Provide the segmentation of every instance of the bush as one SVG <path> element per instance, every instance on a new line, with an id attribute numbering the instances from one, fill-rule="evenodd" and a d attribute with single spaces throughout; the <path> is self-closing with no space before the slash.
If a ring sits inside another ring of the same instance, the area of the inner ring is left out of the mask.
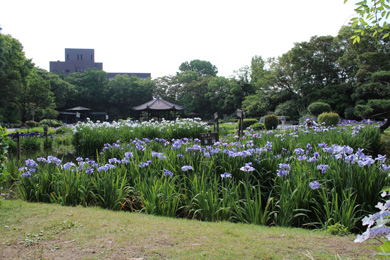
<path id="1" fill-rule="evenodd" d="M 324 102 L 315 102 L 311 104 L 310 104 L 308 108 L 308 110 L 313 116 L 317 116 L 323 113 L 327 112 L 331 112 L 331 106 L 328 104 Z"/>
<path id="2" fill-rule="evenodd" d="M 263 129 L 265 129 L 265 125 L 262 123 L 257 123 L 252 125 L 249 127 L 255 131 L 265 130 Z"/>
<path id="3" fill-rule="evenodd" d="M 245 128 L 252 126 L 254 124 L 258 123 L 258 120 L 254 118 L 247 118 L 249 119 L 244 119 L 243 122 L 243 129 L 247 129 Z M 240 124 L 241 120 L 239 120 L 238 123 L 238 128 L 241 129 L 241 125 Z"/>
<path id="4" fill-rule="evenodd" d="M 279 121 L 277 116 L 275 115 L 268 115 L 264 116 L 264 121 L 265 129 L 269 130 L 274 129 L 276 129 L 278 125 L 278 121 Z"/>
<path id="5" fill-rule="evenodd" d="M 347 107 L 344 111 L 344 118 L 348 120 L 356 120 L 359 118 L 354 114 L 355 110 L 354 107 Z"/>
<path id="6" fill-rule="evenodd" d="M 41 126 L 43 126 L 58 127 L 62 126 L 62 122 L 59 121 L 54 119 L 44 119 L 40 121 L 39 124 Z"/>
<path id="7" fill-rule="evenodd" d="M 295 100 L 290 100 L 280 104 L 275 108 L 275 112 L 273 112 L 277 115 L 285 115 L 287 119 L 287 117 L 291 118 L 298 119 L 299 115 L 299 112 L 300 108 L 297 101 Z"/>
<path id="8" fill-rule="evenodd" d="M 321 123 L 325 123 L 326 126 L 336 126 L 338 123 L 340 118 L 338 114 L 336 113 L 331 112 L 329 113 L 323 113 L 318 116 L 318 123 L 323 124 Z"/>
<path id="9" fill-rule="evenodd" d="M 234 117 L 227 117 L 223 119 L 219 122 L 226 123 L 236 123 L 237 121 L 238 120 Z"/>
<path id="10" fill-rule="evenodd" d="M 363 118 L 361 119 L 368 118 L 374 111 L 375 110 L 368 105 L 364 105 L 358 104 L 357 106 L 356 104 L 354 111 L 354 115 Z"/>
<path id="11" fill-rule="evenodd" d="M 36 127 L 38 127 L 38 122 L 30 120 L 31 121 L 26 121 L 26 125 L 31 128 Z"/>
<path id="12" fill-rule="evenodd" d="M 64 134 L 66 133 L 71 134 L 73 132 L 72 128 L 66 126 L 62 126 L 62 127 L 55 130 L 55 134 Z"/>

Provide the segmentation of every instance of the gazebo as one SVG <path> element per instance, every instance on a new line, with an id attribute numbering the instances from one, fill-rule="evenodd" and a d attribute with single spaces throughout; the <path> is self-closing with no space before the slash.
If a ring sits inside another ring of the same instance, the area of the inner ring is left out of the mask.
<path id="1" fill-rule="evenodd" d="M 68 111 L 67 115 L 71 115 L 75 116 L 76 122 L 79 120 L 85 120 L 87 117 L 87 113 L 89 113 L 88 111 L 92 110 L 91 109 L 79 106 L 76 107 L 67 109 L 65 110 Z"/>
<path id="2" fill-rule="evenodd" d="M 164 100 L 158 96 L 157 97 L 150 101 L 138 106 L 133 107 L 132 109 L 136 111 L 144 111 L 148 113 L 149 118 L 154 115 L 152 114 L 157 114 L 158 119 L 160 120 L 160 113 L 164 113 L 162 114 L 167 118 L 169 118 L 169 112 L 172 111 L 177 111 L 182 110 L 185 108 L 179 105 L 175 104 L 174 104 L 165 100 Z"/>

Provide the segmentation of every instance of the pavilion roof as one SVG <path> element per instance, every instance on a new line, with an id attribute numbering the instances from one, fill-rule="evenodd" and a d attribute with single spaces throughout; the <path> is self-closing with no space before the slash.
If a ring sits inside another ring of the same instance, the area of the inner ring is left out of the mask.
<path id="1" fill-rule="evenodd" d="M 159 111 L 164 110 L 182 110 L 185 108 L 179 105 L 175 104 L 174 104 L 165 100 L 164 100 L 158 96 L 154 99 L 141 105 L 133 107 L 133 110 L 155 110 Z"/>
<path id="2" fill-rule="evenodd" d="M 79 106 L 77 107 L 66 109 L 68 111 L 87 111 L 91 109 L 87 108 L 84 107 Z"/>

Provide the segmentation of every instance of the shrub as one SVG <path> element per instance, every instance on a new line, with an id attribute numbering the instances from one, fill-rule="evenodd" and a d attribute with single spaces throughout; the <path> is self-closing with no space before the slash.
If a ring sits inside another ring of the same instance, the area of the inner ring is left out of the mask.
<path id="1" fill-rule="evenodd" d="M 264 121 L 265 129 L 269 130 L 274 129 L 276 129 L 278 125 L 278 119 L 276 115 L 268 115 L 264 116 Z"/>
<path id="2" fill-rule="evenodd" d="M 358 115 L 357 117 L 354 113 L 355 111 L 354 107 L 347 107 L 344 111 L 344 118 L 350 120 L 354 120 L 358 119 Z"/>
<path id="3" fill-rule="evenodd" d="M 247 129 L 245 128 L 249 127 L 254 124 L 258 123 L 258 120 L 254 118 L 247 118 L 249 119 L 244 119 L 243 122 L 243 129 Z M 241 129 L 241 125 L 240 124 L 241 120 L 239 120 L 238 123 L 238 128 Z"/>
<path id="4" fill-rule="evenodd" d="M 62 126 L 62 127 L 55 130 L 55 134 L 64 134 L 66 133 L 71 134 L 73 132 L 72 128 L 66 126 Z"/>
<path id="5" fill-rule="evenodd" d="M 313 116 L 317 116 L 323 113 L 327 112 L 331 112 L 331 106 L 328 104 L 324 102 L 315 102 L 311 104 L 310 104 L 308 108 L 308 110 Z"/>
<path id="6" fill-rule="evenodd" d="M 42 119 L 39 123 L 39 125 L 44 126 L 57 127 L 62 126 L 62 122 L 59 121 L 54 119 Z"/>
<path id="7" fill-rule="evenodd" d="M 31 128 L 33 127 L 37 127 L 38 125 L 39 124 L 35 121 L 31 120 L 30 121 L 26 121 L 26 125 Z"/>
<path id="8" fill-rule="evenodd" d="M 10 123 L 10 127 L 13 128 L 19 128 L 23 126 L 21 125 L 23 125 L 21 121 L 17 121 L 13 123 Z"/>
<path id="9" fill-rule="evenodd" d="M 263 123 L 257 123 L 252 125 L 249 127 L 255 131 L 258 131 L 266 129 L 265 128 L 265 127 Z"/>
<path id="10" fill-rule="evenodd" d="M 354 115 L 363 118 L 368 118 L 373 112 L 375 110 L 368 105 L 364 105 L 358 104 L 357 106 L 356 104 L 354 111 Z"/>
<path id="11" fill-rule="evenodd" d="M 275 108 L 275 112 L 273 112 L 277 115 L 285 115 L 287 119 L 287 117 L 291 118 L 298 119 L 299 115 L 299 112 L 300 108 L 297 101 L 295 100 L 289 100 L 285 102 L 280 104 Z"/>
<path id="12" fill-rule="evenodd" d="M 338 114 L 336 113 L 331 112 L 329 113 L 323 113 L 318 116 L 318 123 L 323 124 L 321 123 L 325 123 L 326 126 L 336 126 L 338 123 L 340 118 Z"/>
<path id="13" fill-rule="evenodd" d="M 219 122 L 226 123 L 236 123 L 237 121 L 238 120 L 234 117 L 227 117 L 223 119 Z"/>

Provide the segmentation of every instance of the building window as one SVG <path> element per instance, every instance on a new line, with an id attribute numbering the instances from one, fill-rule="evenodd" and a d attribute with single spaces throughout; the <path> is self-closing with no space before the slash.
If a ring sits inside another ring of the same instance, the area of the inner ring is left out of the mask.
<path id="1" fill-rule="evenodd" d="M 77 60 L 79 60 L 79 54 L 77 54 Z"/>
<path id="2" fill-rule="evenodd" d="M 80 56 L 82 57 L 80 59 L 82 60 L 83 59 L 83 55 L 81 54 Z"/>
<path id="3" fill-rule="evenodd" d="M 69 54 L 67 54 L 67 60 L 69 60 Z"/>
<path id="4" fill-rule="evenodd" d="M 67 72 L 69 72 L 69 70 L 64 71 Z"/>
<path id="5" fill-rule="evenodd" d="M 93 55 L 91 55 L 91 60 L 93 60 Z"/>

